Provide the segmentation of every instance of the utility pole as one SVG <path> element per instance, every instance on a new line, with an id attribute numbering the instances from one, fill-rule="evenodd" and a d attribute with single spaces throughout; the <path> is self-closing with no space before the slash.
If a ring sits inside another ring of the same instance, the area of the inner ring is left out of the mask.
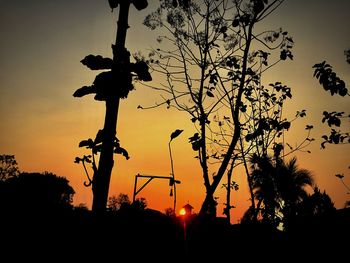
<path id="1" fill-rule="evenodd" d="M 128 23 L 129 9 L 131 3 L 135 6 L 137 10 L 141 10 L 147 7 L 147 0 L 108 0 L 109 4 L 112 9 L 119 7 L 119 15 L 117 25 L 116 43 L 112 45 L 113 59 L 90 55 L 86 57 L 81 62 L 92 70 L 111 69 L 97 75 L 92 86 L 85 86 L 77 90 L 73 96 L 77 97 L 81 97 L 88 94 L 95 93 L 95 99 L 101 101 L 105 101 L 106 109 L 104 124 L 104 128 L 97 133 L 95 140 L 90 140 L 83 141 L 78 145 L 92 149 L 94 176 L 88 185 L 92 185 L 93 199 L 92 210 L 95 214 L 99 215 L 103 214 L 106 210 L 111 175 L 114 164 L 114 153 L 121 153 L 128 158 L 127 152 L 123 149 L 119 147 L 119 143 L 116 137 L 117 123 L 120 98 L 126 98 L 128 94 L 133 88 L 132 81 L 132 77 L 137 76 L 139 80 L 150 81 L 151 77 L 148 71 L 148 67 L 146 63 L 142 61 L 134 63 L 130 63 L 130 53 L 125 47 L 127 30 L 129 27 Z M 94 155 L 100 152 L 98 167 L 95 163 Z M 77 163 L 82 159 L 78 158 Z"/>

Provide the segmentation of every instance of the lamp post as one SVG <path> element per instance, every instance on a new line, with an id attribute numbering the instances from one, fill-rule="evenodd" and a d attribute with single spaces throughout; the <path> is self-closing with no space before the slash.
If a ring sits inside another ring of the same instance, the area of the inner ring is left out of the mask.
<path id="1" fill-rule="evenodd" d="M 173 188 L 174 189 L 173 193 L 174 197 L 174 204 L 173 209 L 175 213 L 176 209 L 176 186 L 175 179 L 174 166 L 172 154 L 171 148 L 171 144 L 172 140 L 179 136 L 183 131 L 178 129 L 171 134 L 169 144 L 168 142 L 169 151 L 171 166 L 171 172 L 172 180 L 170 180 L 170 186 L 172 186 L 171 192 Z"/>

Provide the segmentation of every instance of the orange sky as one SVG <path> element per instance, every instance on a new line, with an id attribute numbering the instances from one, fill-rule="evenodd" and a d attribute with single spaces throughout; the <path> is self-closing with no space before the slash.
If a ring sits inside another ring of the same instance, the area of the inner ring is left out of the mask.
<path id="1" fill-rule="evenodd" d="M 90 207 L 92 196 L 91 189 L 83 186 L 85 178 L 82 166 L 73 163 L 75 157 L 88 153 L 83 149 L 78 148 L 79 141 L 94 136 L 103 125 L 104 115 L 104 104 L 89 97 L 78 99 L 72 96 L 73 92 L 82 86 L 91 84 L 96 74 L 82 65 L 79 61 L 88 54 L 111 56 L 111 45 L 115 39 L 115 28 L 118 10 L 111 13 L 107 1 L 75 0 L 54 2 L 42 0 L 30 1 L 19 0 L 7 1 L 0 0 L 0 26 L 2 34 L 0 45 L 0 119 L 1 123 L 0 154 L 14 154 L 22 171 L 49 171 L 67 178 L 76 191 L 75 204 L 85 203 Z M 345 201 L 350 199 L 343 185 L 334 175 L 338 173 L 345 173 L 344 182 L 350 185 L 349 161 L 350 145 L 328 146 L 326 150 L 320 150 L 320 136 L 327 132 L 327 127 L 321 123 L 322 111 L 340 110 L 350 113 L 349 99 L 330 97 L 312 77 L 312 65 L 326 59 L 346 83 L 350 83 L 350 65 L 346 64 L 343 51 L 350 46 L 349 14 L 350 4 L 349 0 L 319 1 L 315 0 L 303 1 L 290 1 L 285 2 L 275 14 L 266 21 L 266 27 L 275 29 L 281 27 L 291 33 L 296 44 L 294 50 L 295 59 L 273 69 L 262 78 L 265 83 L 280 81 L 292 88 L 293 99 L 287 103 L 287 113 L 293 115 L 296 110 L 306 109 L 308 114 L 306 119 L 299 120 L 288 133 L 287 137 L 290 144 L 296 144 L 303 137 L 305 124 L 314 124 L 313 136 L 318 140 L 308 148 L 313 154 L 297 153 L 299 167 L 311 170 L 321 190 L 326 190 L 338 208 L 343 207 Z M 170 171 L 168 144 L 170 133 L 178 128 L 185 130 L 172 144 L 176 177 L 183 182 L 177 187 L 178 207 L 190 202 L 198 213 L 205 192 L 199 168 L 188 140 L 195 130 L 187 114 L 162 108 L 148 111 L 137 110 L 137 105 L 159 102 L 159 95 L 142 87 L 136 87 L 130 94 L 127 100 L 123 100 L 120 107 L 117 133 L 123 147 L 127 149 L 131 157 L 128 161 L 117 155 L 111 182 L 110 195 L 125 193 L 132 197 L 134 177 L 137 173 L 168 176 Z M 127 46 L 131 52 L 147 49 L 155 45 L 155 32 L 151 32 L 141 25 L 142 18 L 151 10 L 152 6 L 140 13 L 131 7 Z M 139 194 L 147 199 L 149 207 L 163 211 L 172 204 L 167 181 L 153 181 Z M 238 170 L 233 176 L 240 186 L 240 190 L 233 193 L 232 202 L 237 207 L 233 211 L 234 221 L 238 220 L 249 203 L 244 175 Z M 219 210 L 220 215 L 225 192 L 218 188 Z M 349 130 L 349 123 L 343 123 L 344 130 Z"/>

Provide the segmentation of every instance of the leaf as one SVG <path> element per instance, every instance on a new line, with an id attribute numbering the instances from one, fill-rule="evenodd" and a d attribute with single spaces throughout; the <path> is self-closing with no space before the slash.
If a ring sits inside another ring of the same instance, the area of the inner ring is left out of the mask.
<path id="1" fill-rule="evenodd" d="M 171 138 L 170 141 L 171 141 L 180 135 L 183 131 L 184 130 L 177 129 L 173 132 L 172 133 L 170 137 Z"/>
<path id="2" fill-rule="evenodd" d="M 87 140 L 83 140 L 79 143 L 79 147 L 83 147 L 92 148 L 94 144 L 93 140 L 90 138 Z"/>
<path id="3" fill-rule="evenodd" d="M 236 17 L 232 22 L 232 26 L 235 27 L 239 26 L 239 23 L 240 21 L 238 17 Z"/>
<path id="4" fill-rule="evenodd" d="M 144 61 L 138 61 L 138 62 L 130 64 L 131 68 L 131 71 L 135 72 L 137 75 L 139 80 L 144 81 L 152 81 L 152 78 L 149 72 L 149 68 L 146 62 Z"/>
<path id="5" fill-rule="evenodd" d="M 115 8 L 119 7 L 118 6 L 119 1 L 117 0 L 108 0 L 110 6 L 112 10 Z"/>
<path id="6" fill-rule="evenodd" d="M 86 95 L 96 93 L 96 88 L 93 86 L 82 86 L 84 87 L 80 88 L 74 92 L 73 96 L 76 97 L 82 97 Z"/>
<path id="7" fill-rule="evenodd" d="M 128 153 L 124 148 L 120 147 L 116 147 L 114 151 L 114 153 L 121 154 L 127 159 L 125 160 L 129 160 L 130 158 Z"/>
<path id="8" fill-rule="evenodd" d="M 191 137 L 189 138 L 189 142 L 192 142 L 196 141 L 200 139 L 199 134 L 200 133 L 196 133 Z"/>
<path id="9" fill-rule="evenodd" d="M 166 101 L 167 107 L 167 109 L 169 109 L 171 104 L 170 100 L 168 98 Z"/>
<path id="10" fill-rule="evenodd" d="M 287 51 L 286 50 L 282 50 L 280 54 L 280 59 L 282 60 L 286 60 L 287 56 Z"/>
<path id="11" fill-rule="evenodd" d="M 254 136 L 252 134 L 248 134 L 245 136 L 245 140 L 248 142 L 252 140 Z"/>
<path id="12" fill-rule="evenodd" d="M 214 97 L 214 95 L 211 91 L 207 91 L 206 94 L 210 97 Z"/>
<path id="13" fill-rule="evenodd" d="M 287 122 L 283 122 L 281 125 L 283 128 L 284 129 L 288 130 L 290 128 L 291 124 L 290 122 L 286 121 Z"/>
<path id="14" fill-rule="evenodd" d="M 196 141 L 192 143 L 192 148 L 195 152 L 196 151 L 200 150 L 200 145 L 201 147 L 200 142 L 201 141 Z"/>
<path id="15" fill-rule="evenodd" d="M 99 70 L 110 69 L 112 68 L 113 60 L 110 58 L 105 58 L 99 55 L 95 56 L 90 54 L 83 59 L 82 58 L 81 63 L 89 68 L 89 69 L 94 70 Z"/>
<path id="16" fill-rule="evenodd" d="M 335 176 L 341 179 L 345 177 L 344 176 L 343 174 L 336 174 Z"/>

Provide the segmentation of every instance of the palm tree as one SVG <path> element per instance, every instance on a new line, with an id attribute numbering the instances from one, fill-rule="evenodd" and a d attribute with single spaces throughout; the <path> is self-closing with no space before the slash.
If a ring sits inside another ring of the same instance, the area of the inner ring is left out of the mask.
<path id="1" fill-rule="evenodd" d="M 321 192 L 319 188 L 316 185 L 313 189 L 314 192 L 306 198 L 303 201 L 298 207 L 298 219 L 303 217 L 304 218 L 310 218 L 320 216 L 328 215 L 332 213 L 336 210 L 335 205 L 331 198 L 330 197 L 326 192 L 326 191 Z"/>
<path id="2" fill-rule="evenodd" d="M 314 180 L 312 175 L 310 171 L 305 169 L 299 169 L 297 165 L 297 160 L 294 156 L 289 162 L 285 163 L 284 161 L 278 162 L 276 166 L 278 175 L 277 181 L 278 185 L 279 198 L 283 201 L 283 206 L 282 210 L 284 227 L 286 227 L 297 215 L 297 207 L 302 201 L 308 197 L 306 186 L 314 186 Z"/>
<path id="3" fill-rule="evenodd" d="M 257 200 L 257 211 L 261 214 L 262 220 L 277 226 L 279 222 L 279 218 L 282 218 L 283 223 L 286 225 L 296 216 L 296 208 L 298 204 L 308 196 L 306 189 L 307 186 L 313 186 L 314 182 L 311 172 L 305 169 L 299 169 L 296 163 L 298 161 L 295 157 L 286 163 L 280 158 L 273 159 L 267 156 L 259 157 L 255 156 L 251 161 L 252 165 L 252 172 L 254 196 Z"/>
<path id="4" fill-rule="evenodd" d="M 276 170 L 274 166 L 273 162 L 271 158 L 267 156 L 259 157 L 255 154 L 251 160 L 252 166 L 252 171 L 251 175 L 253 188 L 254 196 L 257 200 L 257 206 L 255 212 L 254 219 L 256 220 L 259 213 L 262 218 L 262 222 L 269 223 L 278 225 L 276 215 L 279 208 L 277 187 L 275 179 L 276 179 Z"/>

